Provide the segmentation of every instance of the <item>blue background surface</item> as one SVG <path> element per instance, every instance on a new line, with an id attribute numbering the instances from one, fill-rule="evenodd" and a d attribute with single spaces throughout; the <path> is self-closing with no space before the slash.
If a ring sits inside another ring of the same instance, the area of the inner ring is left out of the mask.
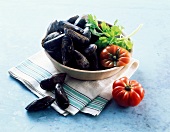
<path id="1" fill-rule="evenodd" d="M 95 132 L 104 131 L 102 132 L 124 131 L 128 132 L 135 131 L 143 132 L 156 131 L 170 131 L 170 84 L 169 79 L 170 53 L 170 1 L 166 0 L 162 1 L 154 0 L 147 1 L 147 0 L 140 1 L 132 0 L 122 1 L 124 0 L 92 0 L 82 1 L 78 0 L 66 1 L 50 0 L 52 1 L 38 0 L 34 1 L 34 0 L 25 1 L 19 0 L 8 0 L 4 1 L 0 0 L 0 82 L 0 131 L 4 131 L 9 132 L 13 131 L 20 132 L 35 132 L 39 131 L 46 132 L 60 131 L 65 132 L 71 131 L 78 132 L 82 132 L 91 131 Z M 146 91 L 144 99 L 137 107 L 127 108 L 120 108 L 112 99 L 99 116 L 95 117 L 86 114 L 80 113 L 74 116 L 70 115 L 66 117 L 60 115 L 52 109 L 46 109 L 46 110 L 34 113 L 29 113 L 24 109 L 26 105 L 36 98 L 25 86 L 9 76 L 7 71 L 12 67 L 15 66 L 28 57 L 42 49 L 40 42 L 43 37 L 50 22 L 56 19 L 59 20 L 64 20 L 74 15 L 88 14 L 89 13 L 94 14 L 98 18 L 106 21 L 112 23 L 117 19 L 119 20 L 119 24 L 123 25 L 127 34 L 131 33 L 139 24 L 144 24 L 141 30 L 136 34 L 132 38 L 134 42 L 134 52 L 133 57 L 139 60 L 140 64 L 139 68 L 131 78 L 140 82 Z"/>

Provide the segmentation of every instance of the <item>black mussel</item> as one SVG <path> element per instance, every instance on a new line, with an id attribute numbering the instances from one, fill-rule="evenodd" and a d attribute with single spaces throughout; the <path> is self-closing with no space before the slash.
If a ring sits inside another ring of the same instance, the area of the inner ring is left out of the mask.
<path id="1" fill-rule="evenodd" d="M 90 65 L 88 60 L 87 59 L 83 54 L 76 50 L 74 50 L 74 55 L 77 65 L 79 69 L 85 69 L 83 70 L 89 69 Z"/>
<path id="2" fill-rule="evenodd" d="M 91 35 L 90 43 L 95 43 L 99 38 L 100 37 L 92 34 Z"/>
<path id="3" fill-rule="evenodd" d="M 90 70 L 98 70 L 99 68 L 99 63 L 97 54 L 96 49 L 97 51 L 97 45 L 93 44 L 90 44 L 89 47 L 88 47 L 84 50 L 84 54 L 87 58 L 90 64 Z"/>
<path id="4" fill-rule="evenodd" d="M 46 36 L 54 32 L 58 32 L 59 31 L 58 28 L 58 21 L 56 20 L 52 22 L 51 22 L 48 28 L 47 29 Z"/>
<path id="5" fill-rule="evenodd" d="M 42 42 L 42 46 L 43 46 L 45 42 L 50 40 L 60 35 L 60 33 L 56 32 L 52 32 L 54 33 L 51 33 L 48 35 L 43 39 L 42 40 L 41 44 Z"/>
<path id="6" fill-rule="evenodd" d="M 62 39 L 65 34 L 62 34 L 50 40 L 46 41 L 43 45 L 44 49 L 46 49 L 48 51 L 53 51 L 57 49 L 57 50 L 61 50 L 61 47 Z"/>
<path id="7" fill-rule="evenodd" d="M 59 26 L 59 31 L 63 33 L 64 33 L 64 28 L 71 29 L 77 32 L 82 33 L 85 31 L 81 28 L 77 26 L 66 21 L 59 21 L 58 28 Z"/>
<path id="8" fill-rule="evenodd" d="M 84 30 L 83 35 L 89 39 L 90 41 L 91 39 L 91 32 L 89 27 L 86 27 Z"/>
<path id="9" fill-rule="evenodd" d="M 32 102 L 27 106 L 26 107 L 25 109 L 28 111 L 37 111 L 42 110 L 50 106 L 55 100 L 55 99 L 50 96 L 48 96 L 35 100 Z"/>
<path id="10" fill-rule="evenodd" d="M 58 49 L 53 50 L 55 51 L 50 51 L 46 50 L 47 53 L 48 51 L 48 53 L 53 59 L 62 64 L 62 60 L 61 49 L 60 50 Z"/>
<path id="11" fill-rule="evenodd" d="M 57 83 L 55 87 L 55 98 L 56 102 L 60 108 L 64 110 L 65 109 L 69 107 L 69 101 L 67 96 L 62 85 L 59 83 Z"/>
<path id="12" fill-rule="evenodd" d="M 79 47 L 87 47 L 89 44 L 89 39 L 86 37 L 70 29 L 65 28 L 64 30 L 65 34 L 69 36 L 69 38 L 70 36 L 73 41 L 74 45 L 74 46 Z"/>
<path id="13" fill-rule="evenodd" d="M 87 23 L 85 18 L 80 16 L 75 22 L 74 25 L 75 25 L 84 29 L 86 24 Z"/>
<path id="14" fill-rule="evenodd" d="M 90 44 L 84 51 L 84 52 L 87 56 L 91 56 L 92 54 L 96 52 L 97 49 L 97 45 L 95 44 Z"/>
<path id="15" fill-rule="evenodd" d="M 54 90 L 57 83 L 63 84 L 66 76 L 66 73 L 60 73 L 52 75 L 50 78 L 45 79 L 40 82 L 40 87 L 44 90 L 50 91 Z"/>
<path id="16" fill-rule="evenodd" d="M 79 17 L 80 16 L 76 15 L 72 17 L 67 20 L 67 22 L 71 23 L 72 24 L 76 23 L 75 22 Z"/>
<path id="17" fill-rule="evenodd" d="M 73 58 L 73 54 L 74 48 L 73 43 L 70 37 L 66 35 L 65 35 L 62 40 L 61 52 L 62 54 L 62 63 L 67 66 L 70 66 L 71 65 L 73 61 L 72 62 Z"/>

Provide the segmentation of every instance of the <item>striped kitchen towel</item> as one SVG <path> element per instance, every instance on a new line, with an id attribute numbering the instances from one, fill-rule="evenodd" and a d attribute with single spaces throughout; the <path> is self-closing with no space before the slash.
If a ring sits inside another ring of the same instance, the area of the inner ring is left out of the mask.
<path id="1" fill-rule="evenodd" d="M 66 76 L 65 82 L 63 85 L 63 87 L 69 99 L 70 104 L 68 108 L 64 110 L 60 109 L 55 102 L 51 105 L 56 111 L 65 116 L 69 114 L 70 114 L 74 115 L 80 111 L 86 113 L 90 114 L 95 116 L 100 114 L 100 113 L 103 109 L 107 103 L 112 97 L 111 93 L 112 91 L 112 85 L 113 81 L 123 76 L 127 76 L 129 79 L 137 69 L 139 64 L 138 60 L 132 58 L 130 63 L 127 65 L 120 71 L 115 75 L 109 78 L 101 80 L 93 81 L 83 81 L 72 78 L 68 76 Z M 59 73 L 59 71 L 54 67 L 52 63 L 47 57 L 44 51 L 42 50 L 22 62 L 18 65 L 14 67 L 13 67 L 9 70 L 9 74 L 13 77 L 22 82 L 29 90 L 40 98 L 49 95 L 54 97 L 54 93 L 52 92 L 46 91 L 42 89 L 39 85 L 41 81 L 50 77 L 55 74 Z"/>

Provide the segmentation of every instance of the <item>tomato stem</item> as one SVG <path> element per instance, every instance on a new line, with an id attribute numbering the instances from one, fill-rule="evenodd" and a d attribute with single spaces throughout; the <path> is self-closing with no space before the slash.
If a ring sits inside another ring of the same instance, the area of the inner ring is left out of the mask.
<path id="1" fill-rule="evenodd" d="M 131 86 L 127 85 L 126 87 L 125 85 L 125 90 L 127 91 L 131 91 Z"/>

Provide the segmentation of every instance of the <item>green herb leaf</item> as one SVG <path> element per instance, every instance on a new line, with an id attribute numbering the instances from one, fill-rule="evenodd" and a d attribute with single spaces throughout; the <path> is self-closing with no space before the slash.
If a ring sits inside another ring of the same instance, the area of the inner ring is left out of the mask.
<path id="1" fill-rule="evenodd" d="M 95 42 L 100 50 L 101 49 L 102 49 L 109 45 L 113 45 L 111 44 L 117 45 L 123 48 L 124 48 L 129 51 L 132 49 L 133 45 L 132 41 L 129 38 L 137 32 L 142 26 L 143 25 L 141 25 L 129 35 L 127 37 L 123 35 L 123 31 L 124 27 L 119 25 L 117 25 L 118 21 L 118 20 L 115 21 L 113 26 L 110 27 L 106 22 L 102 21 L 99 28 L 99 26 L 98 21 L 96 17 L 90 14 L 88 16 L 88 20 L 86 26 L 89 26 L 92 33 L 92 34 L 97 36 L 100 38 Z M 124 37 L 119 37 L 122 36 Z"/>
<path id="2" fill-rule="evenodd" d="M 108 32 L 110 29 L 110 27 L 103 21 L 101 24 L 102 31 L 104 32 Z"/>

